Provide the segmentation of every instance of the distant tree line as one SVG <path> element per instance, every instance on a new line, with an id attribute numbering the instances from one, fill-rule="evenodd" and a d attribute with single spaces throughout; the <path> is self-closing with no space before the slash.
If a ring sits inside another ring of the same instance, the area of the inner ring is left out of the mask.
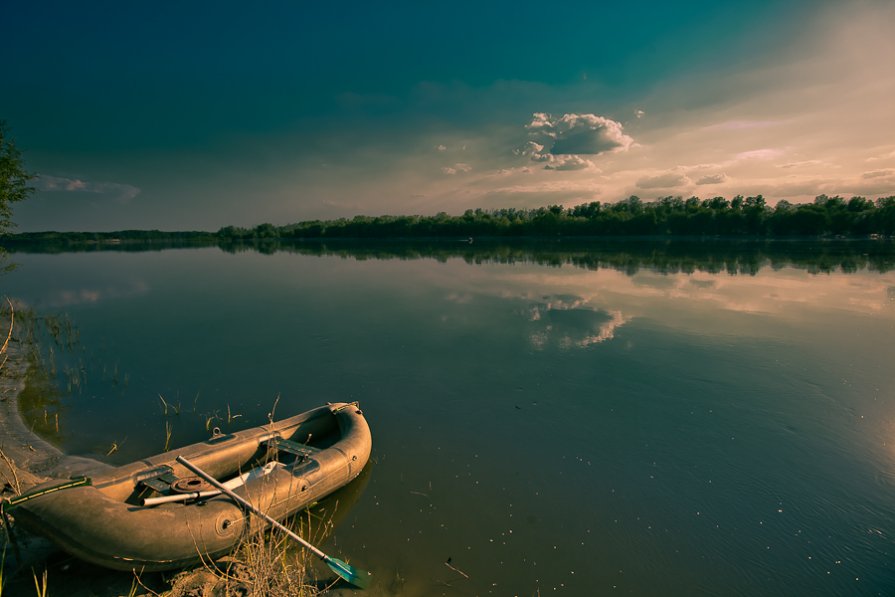
<path id="1" fill-rule="evenodd" d="M 267 223 L 250 228 L 227 226 L 216 232 L 191 231 L 127 230 L 111 232 L 40 232 L 0 235 L 0 248 L 39 244 L 58 250 L 92 250 L 104 245 L 154 244 L 157 248 L 219 245 L 223 247 L 248 242 L 271 252 L 273 243 L 317 239 L 459 239 L 492 237 L 498 239 L 527 238 L 579 238 L 641 236 L 664 237 L 797 238 L 845 238 L 895 237 L 895 195 L 872 200 L 862 197 L 818 196 L 813 203 L 795 204 L 782 200 L 771 208 L 759 194 L 754 197 L 737 196 L 730 200 L 720 197 L 702 200 L 697 197 L 663 197 L 648 203 L 635 196 L 615 203 L 592 202 L 568 208 L 557 205 L 535 208 L 475 209 L 453 216 L 443 212 L 433 216 L 360 216 L 330 220 L 315 220 L 280 226 Z"/>
<path id="2" fill-rule="evenodd" d="M 482 209 L 468 210 L 462 215 L 452 216 L 443 212 L 433 216 L 358 216 L 348 219 L 306 221 L 279 227 L 267 223 L 252 228 L 224 227 L 216 234 L 223 241 L 288 239 L 490 237 L 587 236 L 668 236 L 800 237 L 846 236 L 855 237 L 895 235 L 895 196 L 874 199 L 819 195 L 813 203 L 794 204 L 782 199 L 775 207 L 769 207 L 762 195 L 752 197 L 737 196 L 730 200 L 720 197 L 702 200 L 697 197 L 684 198 L 668 196 L 647 203 L 635 195 L 615 203 L 592 202 L 568 208 L 558 205 L 529 209 L 512 208 L 489 210 Z"/>
<path id="3" fill-rule="evenodd" d="M 161 250 L 171 248 L 209 246 L 218 245 L 218 237 L 214 232 L 188 231 L 130 230 L 111 232 L 59 232 L 53 231 L 20 233 L 16 234 L 0 235 L 0 248 L 4 247 L 14 251 L 21 250 L 28 252 L 56 253 L 67 252 L 82 252 L 106 250 L 112 248 L 116 250 L 129 251 Z"/>

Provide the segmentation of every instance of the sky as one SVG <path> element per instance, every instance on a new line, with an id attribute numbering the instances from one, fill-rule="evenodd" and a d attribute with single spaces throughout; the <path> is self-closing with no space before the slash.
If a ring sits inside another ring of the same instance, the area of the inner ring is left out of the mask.
<path id="1" fill-rule="evenodd" d="M 0 52 L 6 58 L 0 78 L 0 114 L 36 179 L 34 196 L 15 207 L 18 230 L 217 229 L 225 225 L 250 226 L 363 215 L 461 213 L 468 209 L 522 208 L 618 201 L 627 197 L 764 195 L 768 201 L 810 202 L 819 194 L 875 197 L 895 195 L 895 43 L 891 34 L 895 4 L 887 0 L 807 0 L 579 2 L 289 2 L 244 3 L 54 2 L 7 2 L 0 23 Z"/>

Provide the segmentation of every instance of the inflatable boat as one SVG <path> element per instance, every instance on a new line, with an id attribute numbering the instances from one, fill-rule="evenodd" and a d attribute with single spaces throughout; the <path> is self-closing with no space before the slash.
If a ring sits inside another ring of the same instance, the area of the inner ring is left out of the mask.
<path id="1" fill-rule="evenodd" d="M 354 480 L 368 463 L 372 444 L 370 429 L 357 404 L 340 403 L 323 406 L 278 422 L 228 434 L 216 434 L 208 440 L 119 467 L 105 468 L 96 474 L 43 484 L 6 504 L 23 527 L 48 537 L 64 550 L 81 559 L 112 569 L 153 571 L 177 569 L 221 556 L 233 550 L 243 538 L 269 526 L 263 518 L 247 515 L 239 505 L 176 461 L 182 456 L 275 520 L 287 518 Z"/>

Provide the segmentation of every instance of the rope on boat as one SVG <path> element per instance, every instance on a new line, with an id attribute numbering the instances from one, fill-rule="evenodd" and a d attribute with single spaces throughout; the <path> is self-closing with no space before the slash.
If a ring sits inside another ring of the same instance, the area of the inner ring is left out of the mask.
<path id="1" fill-rule="evenodd" d="M 359 401 L 355 401 L 349 403 L 343 404 L 337 407 L 331 408 L 332 413 L 335 414 L 345 409 L 353 407 L 357 409 L 358 414 L 362 414 L 359 405 Z"/>
<path id="2" fill-rule="evenodd" d="M 16 497 L 3 501 L 8 511 L 26 502 L 36 498 L 63 490 L 92 484 L 92 480 L 86 476 L 77 476 L 65 482 L 24 493 Z"/>
<path id="3" fill-rule="evenodd" d="M 17 559 L 21 562 L 21 555 L 18 543 L 14 534 L 12 525 L 8 516 L 8 511 L 32 499 L 66 489 L 82 486 L 91 485 L 92 483 L 91 478 L 84 476 L 72 477 L 69 481 L 40 489 L 30 491 L 13 498 L 3 498 L 0 502 L 0 516 L 9 541 L 12 545 Z M 2 565 L 0 565 L 0 577 L 2 577 Z"/>

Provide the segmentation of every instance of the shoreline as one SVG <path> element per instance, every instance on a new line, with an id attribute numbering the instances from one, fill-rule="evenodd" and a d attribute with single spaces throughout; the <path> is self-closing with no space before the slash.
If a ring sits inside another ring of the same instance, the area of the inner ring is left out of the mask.
<path id="1" fill-rule="evenodd" d="M 62 452 L 38 436 L 27 427 L 19 411 L 18 399 L 26 384 L 29 366 L 20 342 L 13 333 L 0 359 L 3 364 L 0 370 L 0 457 L 0 479 L 3 483 L 0 493 L 0 497 L 8 497 L 9 494 L 26 491 L 32 487 L 52 478 L 51 470 L 64 458 Z M 10 325 L 9 315 L 0 317 L 0 329 L 8 330 Z"/>
<path id="2" fill-rule="evenodd" d="M 13 497 L 53 478 L 48 473 L 65 458 L 62 452 L 38 436 L 27 427 L 19 412 L 18 399 L 26 385 L 29 366 L 26 355 L 19 340 L 10 332 L 9 339 L 0 355 L 0 428 L 0 499 Z M 11 522 L 11 529 L 6 528 L 7 519 L 3 519 L 4 531 L 0 534 L 4 556 L 4 566 L 11 577 L 15 577 L 17 571 L 46 560 L 58 550 L 49 540 L 24 532 Z M 8 313 L 0 316 L 0 330 L 10 330 L 10 319 Z"/>
<path id="3" fill-rule="evenodd" d="M 90 458 L 68 455 L 33 431 L 23 419 L 19 407 L 19 399 L 27 384 L 30 367 L 28 356 L 28 347 L 13 331 L 0 359 L 0 457 L 0 497 L 8 497 L 10 489 L 21 493 L 40 483 L 55 479 L 65 480 L 76 474 L 87 474 L 92 470 L 102 469 L 110 466 Z M 0 316 L 0 330 L 10 330 L 10 316 L 6 313 Z M 14 485 L 17 477 L 19 487 L 9 487 Z"/>

